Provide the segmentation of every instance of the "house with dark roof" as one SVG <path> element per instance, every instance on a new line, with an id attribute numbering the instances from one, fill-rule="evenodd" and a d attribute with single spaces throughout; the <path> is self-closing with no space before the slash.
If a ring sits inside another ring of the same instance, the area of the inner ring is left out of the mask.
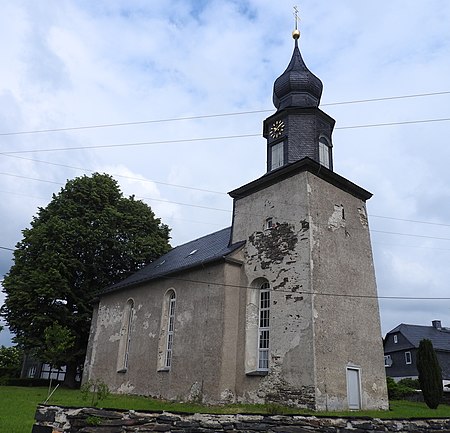
<path id="1" fill-rule="evenodd" d="M 266 173 L 257 179 L 230 192 L 233 203 L 233 215 L 230 227 L 178 246 L 125 280 L 103 290 L 94 309 L 83 380 L 102 379 L 113 392 L 154 396 L 171 400 L 190 400 L 208 403 L 277 403 L 320 410 L 357 409 L 388 409 L 388 404 L 377 294 L 366 206 L 371 193 L 334 172 L 332 134 L 335 121 L 319 108 L 323 84 L 305 65 L 298 46 L 299 31 L 294 30 L 294 52 L 288 67 L 274 82 L 273 99 L 276 110 L 263 124 L 267 162 Z"/>
<path id="2" fill-rule="evenodd" d="M 418 378 L 417 361 L 417 352 L 421 340 L 425 339 L 429 339 L 432 343 L 442 370 L 442 377 L 445 383 L 450 383 L 450 328 L 442 327 L 441 321 L 435 319 L 430 326 L 403 324 L 399 325 L 387 333 L 384 340 L 384 357 L 385 361 L 386 375 L 396 380 L 400 380 L 404 378 Z"/>

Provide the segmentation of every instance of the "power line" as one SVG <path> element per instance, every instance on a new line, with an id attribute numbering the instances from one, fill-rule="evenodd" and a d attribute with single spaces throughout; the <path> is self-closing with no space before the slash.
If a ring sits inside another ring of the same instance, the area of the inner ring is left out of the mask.
<path id="1" fill-rule="evenodd" d="M 371 295 L 351 294 L 320 292 L 315 292 L 295 291 L 284 289 L 275 289 L 271 288 L 271 292 L 286 293 L 293 296 L 312 295 L 321 296 L 338 297 L 351 298 L 374 299 L 397 300 L 450 300 L 450 297 L 425 297 L 403 296 L 389 296 Z M 253 288 L 249 286 L 228 284 L 218 282 L 184 278 L 169 276 L 163 276 L 164 279 L 171 279 L 184 282 L 225 287 L 247 289 Z M 13 251 L 15 250 L 7 247 L 0 246 L 0 249 Z"/>
<path id="2" fill-rule="evenodd" d="M 28 153 L 45 152 L 65 151 L 72 150 L 83 150 L 109 148 L 118 148 L 136 146 L 168 144 L 191 142 L 211 141 L 248 138 L 255 137 L 261 137 L 260 132 L 255 134 L 245 134 L 225 136 L 202 137 L 182 139 L 153 141 L 136 142 L 113 144 L 82 146 L 78 146 L 59 148 L 40 149 L 2 152 L 3 155 L 11 155 Z M 398 126 L 412 124 L 418 124 L 442 122 L 446 122 L 450 121 L 450 118 L 441 118 L 437 119 L 430 119 L 392 122 L 371 124 L 353 125 L 333 128 L 336 130 L 342 130 L 394 126 Z"/>
<path id="3" fill-rule="evenodd" d="M 153 145 L 160 144 L 170 144 L 188 142 L 192 142 L 209 141 L 227 139 L 245 138 L 254 137 L 262 135 L 258 133 L 259 134 L 248 134 L 227 136 L 205 137 L 185 139 L 169 140 L 153 141 L 137 142 L 113 144 L 100 145 L 84 146 L 80 146 L 61 148 L 27 150 L 7 152 L 2 152 L 2 154 L 7 155 L 28 153 L 41 152 L 51 152 L 56 151 L 77 150 L 96 149 L 105 148 L 117 148 L 133 146 Z"/>
<path id="4" fill-rule="evenodd" d="M 138 177 L 127 176 L 118 174 L 111 174 L 111 176 L 116 177 L 150 183 L 179 188 L 222 195 L 229 195 L 224 192 L 200 188 L 177 184 L 146 179 Z M 85 168 L 72 166 L 65 164 L 56 163 L 13 155 L 5 155 L 5 156 L 49 165 L 56 166 L 78 170 L 84 172 L 94 173 L 96 170 Z M 370 214 L 369 215 L 370 218 L 374 218 L 387 219 L 397 221 L 407 222 L 447 227 L 450 227 L 450 224 L 432 222 L 428 221 L 415 220 Z M 284 204 L 293 204 L 288 202 L 281 202 Z M 189 205 L 184 203 L 175 203 L 182 205 Z M 13 194 L 11 191 L 6 193 Z M 32 179 L 31 177 L 26 179 Z M 1 193 L 6 191 L 0 191 Z M 224 209 L 218 209 L 222 211 Z"/>
<path id="5" fill-rule="evenodd" d="M 227 195 L 226 193 L 218 191 L 201 188 L 186 186 L 187 185 L 174 184 L 166 182 L 151 180 L 139 177 L 128 176 L 124 175 L 111 173 L 111 176 L 126 179 L 139 181 L 148 183 L 152 183 L 167 186 L 197 191 L 210 193 L 223 195 Z M 73 166 L 65 164 L 57 163 L 19 156 L 2 153 L 0 151 L 0 155 L 3 155 L 7 157 L 15 158 L 49 165 L 66 168 L 77 170 L 84 172 L 96 173 L 99 170 L 96 170 L 85 168 Z"/>
<path id="6" fill-rule="evenodd" d="M 270 291 L 277 293 L 286 293 L 295 296 L 310 295 L 323 296 L 336 297 L 353 298 L 374 299 L 397 300 L 450 300 L 450 297 L 426 297 L 404 296 L 390 296 L 350 294 L 339 293 L 319 292 L 296 291 L 285 289 L 279 289 L 270 288 Z M 192 283 L 226 287 L 244 289 L 255 289 L 250 286 L 229 284 L 211 281 L 207 281 L 195 279 L 191 279 L 171 276 L 161 276 L 161 278 L 167 279 L 171 279 L 179 281 Z"/>
<path id="7" fill-rule="evenodd" d="M 158 119 L 113 123 L 88 125 L 62 128 L 54 128 L 38 130 L 20 131 L 15 131 L 0 133 L 0 136 L 11 136 L 31 134 L 71 131 L 106 128 L 139 125 L 157 123 L 161 123 L 177 121 L 193 120 L 213 118 L 255 114 L 269 112 L 273 112 L 273 109 L 265 109 L 263 110 L 253 110 L 237 112 L 221 113 L 206 115 L 197 115 L 174 118 Z M 404 99 L 409 98 L 425 97 L 450 94 L 450 91 L 443 91 L 439 92 L 433 92 L 417 94 L 395 96 L 367 99 L 355 100 L 327 103 L 321 104 L 321 106 L 333 106 L 354 104 Z"/>
<path id="8" fill-rule="evenodd" d="M 142 196 L 136 196 L 136 198 L 144 200 L 155 201 L 163 203 L 172 204 L 222 212 L 231 213 L 233 212 L 229 209 L 219 208 L 208 206 L 162 199 Z M 423 224 L 450 227 L 450 224 L 438 223 L 424 221 L 414 220 L 369 214 L 368 216 L 378 218 Z M 415 237 L 439 240 L 450 240 L 450 238 L 437 237 L 397 232 L 393 232 L 370 229 L 370 232 L 395 235 Z M 60 182 L 51 181 L 13 174 L 0 172 L 0 175 L 5 175 L 25 179 L 49 183 L 55 184 L 63 186 L 64 184 Z M 286 202 L 285 204 L 300 207 L 300 205 Z M 195 188 L 184 186 L 183 188 L 198 190 Z M 253 216 L 263 216 L 265 215 L 260 215 L 250 214 Z M 139 178 L 132 178 L 138 180 L 144 180 Z M 217 193 L 226 195 L 225 193 L 221 193 L 217 192 Z M 201 190 L 205 192 L 209 190 Z M 174 185 L 176 186 L 183 187 L 179 185 Z M 7 192 L 7 193 L 14 194 L 14 193 Z"/>

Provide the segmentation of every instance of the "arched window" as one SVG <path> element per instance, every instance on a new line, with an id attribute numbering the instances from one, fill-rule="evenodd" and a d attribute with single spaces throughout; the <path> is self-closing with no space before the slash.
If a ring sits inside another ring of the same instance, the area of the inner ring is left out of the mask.
<path id="1" fill-rule="evenodd" d="M 175 308 L 176 299 L 174 291 L 171 291 L 169 297 L 167 328 L 167 342 L 166 346 L 165 367 L 170 368 L 172 364 L 172 358 L 173 342 L 174 330 Z"/>
<path id="2" fill-rule="evenodd" d="M 124 311 L 120 336 L 118 359 L 117 368 L 118 372 L 126 372 L 128 368 L 129 364 L 129 357 L 131 341 L 132 329 L 132 325 L 134 313 L 134 301 L 131 299 L 129 299 L 126 304 Z"/>
<path id="3" fill-rule="evenodd" d="M 325 137 L 320 137 L 319 142 L 319 163 L 329 169 L 331 169 L 331 147 L 328 141 Z"/>
<path id="4" fill-rule="evenodd" d="M 176 298 L 176 294 L 173 289 L 169 289 L 164 296 L 161 315 L 160 334 L 159 338 L 157 367 L 158 371 L 168 371 L 171 369 L 173 361 L 173 351 L 175 319 Z"/>
<path id="5" fill-rule="evenodd" d="M 269 339 L 270 327 L 269 329 L 270 321 L 270 287 L 269 283 L 265 282 L 261 285 L 259 292 L 259 311 L 258 342 L 258 370 L 263 371 L 267 371 L 269 367 Z"/>
<path id="6" fill-rule="evenodd" d="M 270 357 L 269 349 L 270 341 L 270 313 L 271 291 L 269 282 L 264 278 L 256 278 L 247 290 L 247 294 L 245 330 L 246 335 L 245 346 L 245 371 L 247 375 L 266 375 L 269 369 Z"/>

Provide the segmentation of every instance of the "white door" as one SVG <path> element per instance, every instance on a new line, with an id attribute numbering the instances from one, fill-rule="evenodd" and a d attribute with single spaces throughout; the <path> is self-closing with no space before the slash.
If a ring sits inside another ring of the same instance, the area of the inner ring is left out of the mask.
<path id="1" fill-rule="evenodd" d="M 356 410 L 361 409 L 361 400 L 360 377 L 360 370 L 357 368 L 347 368 L 347 383 L 348 405 L 349 409 Z"/>

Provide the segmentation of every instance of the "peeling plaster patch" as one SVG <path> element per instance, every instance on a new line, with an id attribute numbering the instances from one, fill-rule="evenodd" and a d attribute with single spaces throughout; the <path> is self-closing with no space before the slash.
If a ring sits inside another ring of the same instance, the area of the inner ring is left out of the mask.
<path id="1" fill-rule="evenodd" d="M 148 336 L 153 339 L 154 338 L 156 338 L 157 334 L 153 333 L 149 333 Z"/>
<path id="2" fill-rule="evenodd" d="M 360 221 L 364 228 L 368 226 L 368 220 L 366 212 L 364 208 L 358 208 L 358 210 Z"/>
<path id="3" fill-rule="evenodd" d="M 107 328 L 107 327 L 112 326 L 122 321 L 122 317 L 123 309 L 118 305 L 112 308 L 107 307 L 103 305 L 99 307 L 98 314 L 99 322 L 100 326 Z"/>
<path id="4" fill-rule="evenodd" d="M 317 319 L 319 316 L 318 312 L 315 308 L 313 311 L 313 315 L 314 319 Z"/>
<path id="5" fill-rule="evenodd" d="M 233 392 L 229 389 L 225 389 L 225 390 L 221 392 L 220 397 L 221 402 L 225 403 L 226 404 L 230 404 L 235 402 L 235 396 Z"/>
<path id="6" fill-rule="evenodd" d="M 144 321 L 143 324 L 143 329 L 146 330 L 149 328 L 149 323 L 148 321 Z"/>
<path id="7" fill-rule="evenodd" d="M 255 251 L 255 255 L 250 255 L 250 259 L 255 258 L 260 262 L 262 270 L 263 269 L 267 268 L 274 263 L 280 263 L 287 257 L 291 260 L 290 254 L 294 253 L 298 239 L 293 226 L 287 223 L 277 223 L 272 229 L 265 232 L 254 232 L 249 238 L 249 242 Z"/>
<path id="8" fill-rule="evenodd" d="M 188 400 L 191 401 L 196 401 L 201 402 L 202 400 L 202 385 L 198 382 L 194 382 L 191 387 L 188 397 Z"/>
<path id="9" fill-rule="evenodd" d="M 187 310 L 184 311 L 176 315 L 178 323 L 180 323 L 181 326 L 183 326 L 187 323 L 191 321 L 192 321 L 192 312 Z"/>
<path id="10" fill-rule="evenodd" d="M 248 326 L 251 324 L 257 323 L 259 316 L 259 307 L 253 303 L 252 303 L 247 304 L 246 322 L 246 326 Z"/>
<path id="11" fill-rule="evenodd" d="M 343 217 L 343 211 L 344 209 L 343 205 L 334 205 L 334 210 L 332 214 L 328 220 L 328 228 L 332 231 L 334 231 L 338 229 L 338 228 L 345 227 L 345 220 Z"/>
<path id="12" fill-rule="evenodd" d="M 109 341 L 112 342 L 119 341 L 121 337 L 120 334 L 113 334 L 109 337 Z"/>
<path id="13" fill-rule="evenodd" d="M 117 389 L 117 393 L 122 394 L 132 394 L 132 393 L 135 388 L 134 384 L 133 386 L 128 380 L 126 383 L 122 383 L 120 387 Z"/>

